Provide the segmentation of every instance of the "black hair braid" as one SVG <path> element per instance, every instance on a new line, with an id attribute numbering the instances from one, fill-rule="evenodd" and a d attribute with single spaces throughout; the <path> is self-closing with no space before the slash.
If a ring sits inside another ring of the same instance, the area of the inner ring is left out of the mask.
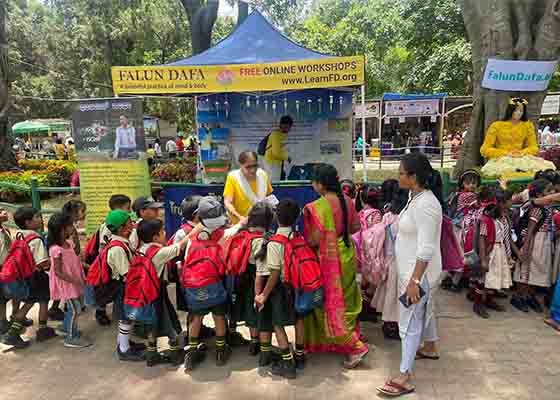
<path id="1" fill-rule="evenodd" d="M 268 245 L 272 236 L 272 232 L 266 232 L 263 237 L 263 242 L 261 247 L 257 253 L 255 255 L 255 259 L 261 261 L 262 261 L 266 260 L 267 252 Z"/>
<path id="2" fill-rule="evenodd" d="M 349 228 L 349 223 L 348 209 L 346 201 L 346 199 L 339 185 L 339 189 L 336 193 L 339 199 L 343 213 L 343 218 L 344 234 L 343 239 L 346 246 L 346 247 L 350 247 Z"/>

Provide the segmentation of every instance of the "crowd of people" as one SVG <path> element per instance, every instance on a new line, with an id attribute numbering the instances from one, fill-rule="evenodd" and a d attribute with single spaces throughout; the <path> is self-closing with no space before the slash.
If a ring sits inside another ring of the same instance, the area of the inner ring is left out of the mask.
<path id="1" fill-rule="evenodd" d="M 272 189 L 265 173 L 258 166 L 257 153 L 247 152 L 240 154 L 241 169 L 230 173 L 224 194 L 225 206 L 213 197 L 190 196 L 182 202 L 183 225 L 167 240 L 160 214 L 164 205 L 144 196 L 134 201 L 118 193 L 109 199 L 110 213 L 82 250 L 77 227 L 86 216 L 86 204 L 73 199 L 49 219 L 46 238 L 42 237 L 43 219 L 36 209 L 21 206 L 12 216 L 19 229 L 13 237 L 7 229 L 0 228 L 0 256 L 1 268 L 0 330 L 4 344 L 23 350 L 31 344 L 20 336 L 34 322 L 28 319 L 30 308 L 39 303 L 37 343 L 63 334 L 65 348 L 86 348 L 94 342 L 81 334 L 78 321 L 86 305 L 94 308 L 98 325 L 106 326 L 118 320 L 115 355 L 122 361 L 144 361 L 149 366 L 165 363 L 184 366 L 187 372 L 199 367 L 208 352 L 206 340 L 215 335 L 216 365 L 226 365 L 234 346 L 245 344 L 259 367 L 270 367 L 272 374 L 294 379 L 311 352 L 331 352 L 343 355 L 345 368 L 354 368 L 364 360 L 370 349 L 360 324 L 382 317 L 384 337 L 402 341 L 400 373 L 377 388 L 384 395 L 397 396 L 413 392 L 412 373 L 416 359 L 439 360 L 438 336 L 433 304 L 436 286 L 458 293 L 466 287 L 476 315 L 489 319 L 489 310 L 504 311 L 498 299 L 512 289 L 511 304 L 520 311 L 543 312 L 543 306 L 551 306 L 551 317 L 544 322 L 560 331 L 560 294 L 552 292 L 560 259 L 553 251 L 558 217 L 548 205 L 560 200 L 553 192 L 560 187 L 560 175 L 553 171 L 540 172 L 524 192 L 513 194 L 504 188 L 482 187 L 479 174 L 468 170 L 460 177 L 458 192 L 443 202 L 441 178 L 423 153 L 406 154 L 401 161 L 398 180 L 386 180 L 380 187 L 369 185 L 356 187 L 351 181 L 340 181 L 335 167 L 323 164 L 315 168 L 312 184 L 320 198 L 301 209 L 293 199 L 270 202 Z M 183 327 L 176 312 L 187 312 L 185 341 L 180 340 Z M 460 249 L 460 264 L 445 243 L 455 242 Z M 249 328 L 250 338 L 244 338 L 236 328 L 241 321 Z M 167 337 L 169 348 L 163 351 L 157 347 L 157 337 Z M 295 344 L 290 343 L 285 327 L 295 326 Z M 203 317 L 212 314 L 215 328 L 204 326 Z M 175 303 L 168 296 L 168 283 L 175 283 Z M 132 342 L 131 333 L 144 335 L 145 343 Z M 49 319 L 64 321 L 56 330 L 47 324 Z M 11 317 L 7 318 L 6 303 L 11 300 Z M 1 211 L 0 223 L 8 220 L 7 212 Z M 512 202 L 522 205 L 512 212 Z M 112 303 L 112 319 L 106 311 Z M 271 345 L 275 334 L 277 347 Z M 297 230 L 303 221 L 303 233 Z"/>

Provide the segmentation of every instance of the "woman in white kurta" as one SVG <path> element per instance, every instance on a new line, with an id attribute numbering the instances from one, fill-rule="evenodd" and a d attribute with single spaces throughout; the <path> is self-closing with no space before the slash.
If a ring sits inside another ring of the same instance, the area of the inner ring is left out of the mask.
<path id="1" fill-rule="evenodd" d="M 399 376 L 389 380 L 377 390 L 388 395 L 397 396 L 413 392 L 416 388 L 411 383 L 413 365 L 416 358 L 439 359 L 435 344 L 438 340 L 436 323 L 432 307 L 432 295 L 442 271 L 440 244 L 442 216 L 441 197 L 441 178 L 438 172 L 433 170 L 428 159 L 421 153 L 413 153 L 405 156 L 400 164 L 399 181 L 401 188 L 410 190 L 410 197 L 407 205 L 400 215 L 395 251 L 398 271 L 399 296 L 404 295 L 411 306 L 406 307 L 399 301 L 399 327 L 402 344 L 402 353 Z M 420 345 L 423 340 L 424 345 L 420 350 Z"/>

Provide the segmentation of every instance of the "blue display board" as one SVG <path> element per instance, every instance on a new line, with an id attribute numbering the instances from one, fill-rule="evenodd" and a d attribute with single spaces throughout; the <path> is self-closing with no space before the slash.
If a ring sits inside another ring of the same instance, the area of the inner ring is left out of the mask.
<path id="1" fill-rule="evenodd" d="M 168 238 L 179 229 L 181 222 L 181 202 L 187 197 L 195 195 L 205 196 L 212 195 L 222 199 L 224 185 L 194 185 L 171 187 L 164 187 L 166 233 Z M 274 195 L 280 200 L 290 198 L 294 200 L 302 207 L 319 198 L 318 194 L 314 190 L 308 182 L 307 184 L 289 184 L 273 185 Z"/>

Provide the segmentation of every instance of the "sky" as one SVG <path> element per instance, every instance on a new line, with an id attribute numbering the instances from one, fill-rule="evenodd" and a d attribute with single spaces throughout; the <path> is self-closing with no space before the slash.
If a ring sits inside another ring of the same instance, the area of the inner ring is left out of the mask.
<path id="1" fill-rule="evenodd" d="M 221 0 L 220 0 L 218 12 L 220 16 L 225 16 L 236 17 L 237 11 L 236 6 L 235 8 L 230 5 L 227 1 Z"/>

